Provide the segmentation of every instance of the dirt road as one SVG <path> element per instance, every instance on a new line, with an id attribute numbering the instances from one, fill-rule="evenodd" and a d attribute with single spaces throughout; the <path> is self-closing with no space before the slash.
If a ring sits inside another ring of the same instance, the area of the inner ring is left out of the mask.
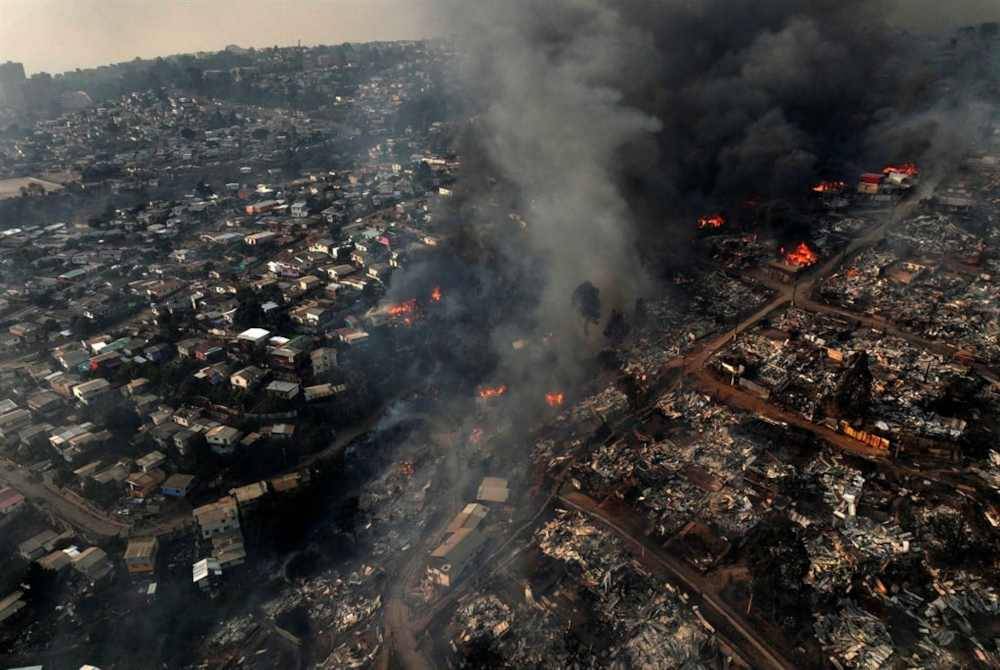
<path id="1" fill-rule="evenodd" d="M 127 534 L 128 525 L 97 513 L 90 509 L 71 502 L 41 482 L 32 481 L 29 471 L 6 459 L 1 459 L 0 464 L 0 482 L 10 486 L 41 507 L 48 510 L 82 532 L 101 538 L 112 537 Z"/>

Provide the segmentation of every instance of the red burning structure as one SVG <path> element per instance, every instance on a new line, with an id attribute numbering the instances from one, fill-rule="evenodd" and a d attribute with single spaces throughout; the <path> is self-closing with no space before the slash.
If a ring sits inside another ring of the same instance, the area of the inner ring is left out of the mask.
<path id="1" fill-rule="evenodd" d="M 717 229 L 725 225 L 725 217 L 721 214 L 715 214 L 713 215 L 705 216 L 698 218 L 698 229 Z"/>
<path id="2" fill-rule="evenodd" d="M 415 299 L 410 299 L 400 303 L 392 305 L 386 310 L 388 314 L 393 317 L 399 317 L 410 316 L 415 313 L 417 306 Z"/>
<path id="3" fill-rule="evenodd" d="M 804 242 L 800 242 L 789 250 L 784 247 L 780 247 L 780 252 L 786 262 L 790 265 L 803 268 L 811 266 L 818 262 L 819 258 L 817 254 Z"/>
<path id="4" fill-rule="evenodd" d="M 417 311 L 417 303 L 416 299 L 411 299 L 389 306 L 386 310 L 386 314 L 394 321 L 409 326 L 413 324 Z"/>
<path id="5" fill-rule="evenodd" d="M 552 392 L 546 394 L 545 398 L 547 403 L 550 407 L 555 408 L 562 406 L 564 399 L 564 392 Z"/>
<path id="6" fill-rule="evenodd" d="M 916 177 L 920 171 L 916 164 L 910 162 L 901 164 L 885 166 L 882 173 L 888 176 L 895 174 L 904 175 L 910 177 Z"/>
<path id="7" fill-rule="evenodd" d="M 439 286 L 435 286 L 432 291 L 430 295 L 430 300 L 433 302 L 440 302 L 442 299 L 442 292 Z"/>
<path id="8" fill-rule="evenodd" d="M 817 193 L 830 194 L 837 194 L 843 192 L 847 186 L 845 182 L 837 180 L 832 181 L 823 181 L 814 186 L 812 190 Z"/>
<path id="9" fill-rule="evenodd" d="M 483 387 L 479 389 L 478 394 L 481 399 L 487 400 L 499 397 L 505 394 L 507 390 L 506 384 L 493 387 Z"/>

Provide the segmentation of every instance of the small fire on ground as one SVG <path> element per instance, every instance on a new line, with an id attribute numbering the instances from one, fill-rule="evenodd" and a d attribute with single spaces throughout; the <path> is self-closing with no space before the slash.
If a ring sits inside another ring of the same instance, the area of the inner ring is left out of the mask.
<path id="1" fill-rule="evenodd" d="M 819 193 L 840 193 L 846 189 L 846 183 L 842 181 L 823 181 L 813 187 L 812 191 Z"/>
<path id="2" fill-rule="evenodd" d="M 507 390 L 506 384 L 493 387 L 484 387 L 480 388 L 478 393 L 480 398 L 485 399 L 491 399 L 499 397 L 505 394 Z"/>
<path id="3" fill-rule="evenodd" d="M 551 407 L 556 408 L 562 406 L 564 401 L 564 393 L 560 392 L 552 392 L 546 394 L 545 398 L 547 404 Z"/>
<path id="4" fill-rule="evenodd" d="M 723 215 L 719 214 L 700 217 L 698 221 L 698 229 L 716 229 L 722 227 L 725 223 L 725 219 Z"/>

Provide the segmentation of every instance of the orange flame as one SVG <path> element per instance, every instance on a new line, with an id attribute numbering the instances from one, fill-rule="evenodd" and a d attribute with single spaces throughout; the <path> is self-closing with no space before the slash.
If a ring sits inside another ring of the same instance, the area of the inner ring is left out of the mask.
<path id="1" fill-rule="evenodd" d="M 436 302 L 440 302 L 442 298 L 442 292 L 439 286 L 435 286 L 432 291 L 430 295 L 431 301 Z"/>
<path id="2" fill-rule="evenodd" d="M 844 191 L 846 188 L 846 183 L 842 181 L 837 180 L 833 181 L 823 181 L 813 187 L 812 191 L 819 193 L 838 193 Z"/>
<path id="3" fill-rule="evenodd" d="M 791 250 L 787 252 L 783 246 L 780 250 L 787 263 L 800 267 L 808 267 L 818 262 L 819 257 L 805 242 L 801 242 Z"/>
<path id="4" fill-rule="evenodd" d="M 913 177 L 918 175 L 920 171 L 916 164 L 910 162 L 896 165 L 888 165 L 883 170 L 884 174 L 898 173 Z"/>
<path id="5" fill-rule="evenodd" d="M 721 214 L 715 214 L 713 215 L 705 216 L 698 218 L 698 229 L 716 229 L 722 227 L 725 223 L 725 217 Z"/>
<path id="6" fill-rule="evenodd" d="M 396 304 L 390 306 L 387 311 L 390 316 L 397 317 L 406 317 L 412 315 L 416 310 L 416 299 L 410 299 L 403 302 Z"/>
<path id="7" fill-rule="evenodd" d="M 562 405 L 564 401 L 564 392 L 552 392 L 546 394 L 545 398 L 546 402 L 549 406 L 554 408 L 558 407 Z"/>
<path id="8" fill-rule="evenodd" d="M 492 399 L 501 396 L 507 392 L 507 385 L 500 385 L 495 387 L 484 387 L 479 390 L 479 397 L 483 399 Z"/>

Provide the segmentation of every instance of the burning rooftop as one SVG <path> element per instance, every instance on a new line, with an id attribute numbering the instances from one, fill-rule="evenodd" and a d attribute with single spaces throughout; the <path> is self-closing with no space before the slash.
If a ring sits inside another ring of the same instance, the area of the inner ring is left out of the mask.
<path id="1" fill-rule="evenodd" d="M 848 187 L 844 181 L 836 180 L 832 180 L 830 181 L 823 181 L 814 186 L 812 190 L 817 193 L 841 193 Z"/>
<path id="2" fill-rule="evenodd" d="M 815 252 L 809 245 L 804 242 L 800 242 L 789 250 L 784 247 L 780 247 L 780 252 L 786 262 L 790 265 L 798 267 L 808 267 L 813 265 L 818 262 L 819 258 Z"/>
<path id="3" fill-rule="evenodd" d="M 725 223 L 725 217 L 721 214 L 714 214 L 701 217 L 698 220 L 698 229 L 717 229 L 722 227 Z"/>
<path id="4" fill-rule="evenodd" d="M 507 392 L 507 385 L 499 385 L 492 387 L 481 387 L 478 392 L 479 398 L 486 400 L 499 397 L 503 395 Z"/>
<path id="5" fill-rule="evenodd" d="M 916 164 L 910 162 L 899 164 L 886 166 L 883 170 L 883 174 L 887 175 L 898 174 L 913 177 L 918 176 L 920 171 Z"/>
<path id="6" fill-rule="evenodd" d="M 399 303 L 395 304 L 388 307 L 387 312 L 390 316 L 397 317 L 401 317 L 413 315 L 415 313 L 417 305 L 415 299 L 410 299 Z"/>

